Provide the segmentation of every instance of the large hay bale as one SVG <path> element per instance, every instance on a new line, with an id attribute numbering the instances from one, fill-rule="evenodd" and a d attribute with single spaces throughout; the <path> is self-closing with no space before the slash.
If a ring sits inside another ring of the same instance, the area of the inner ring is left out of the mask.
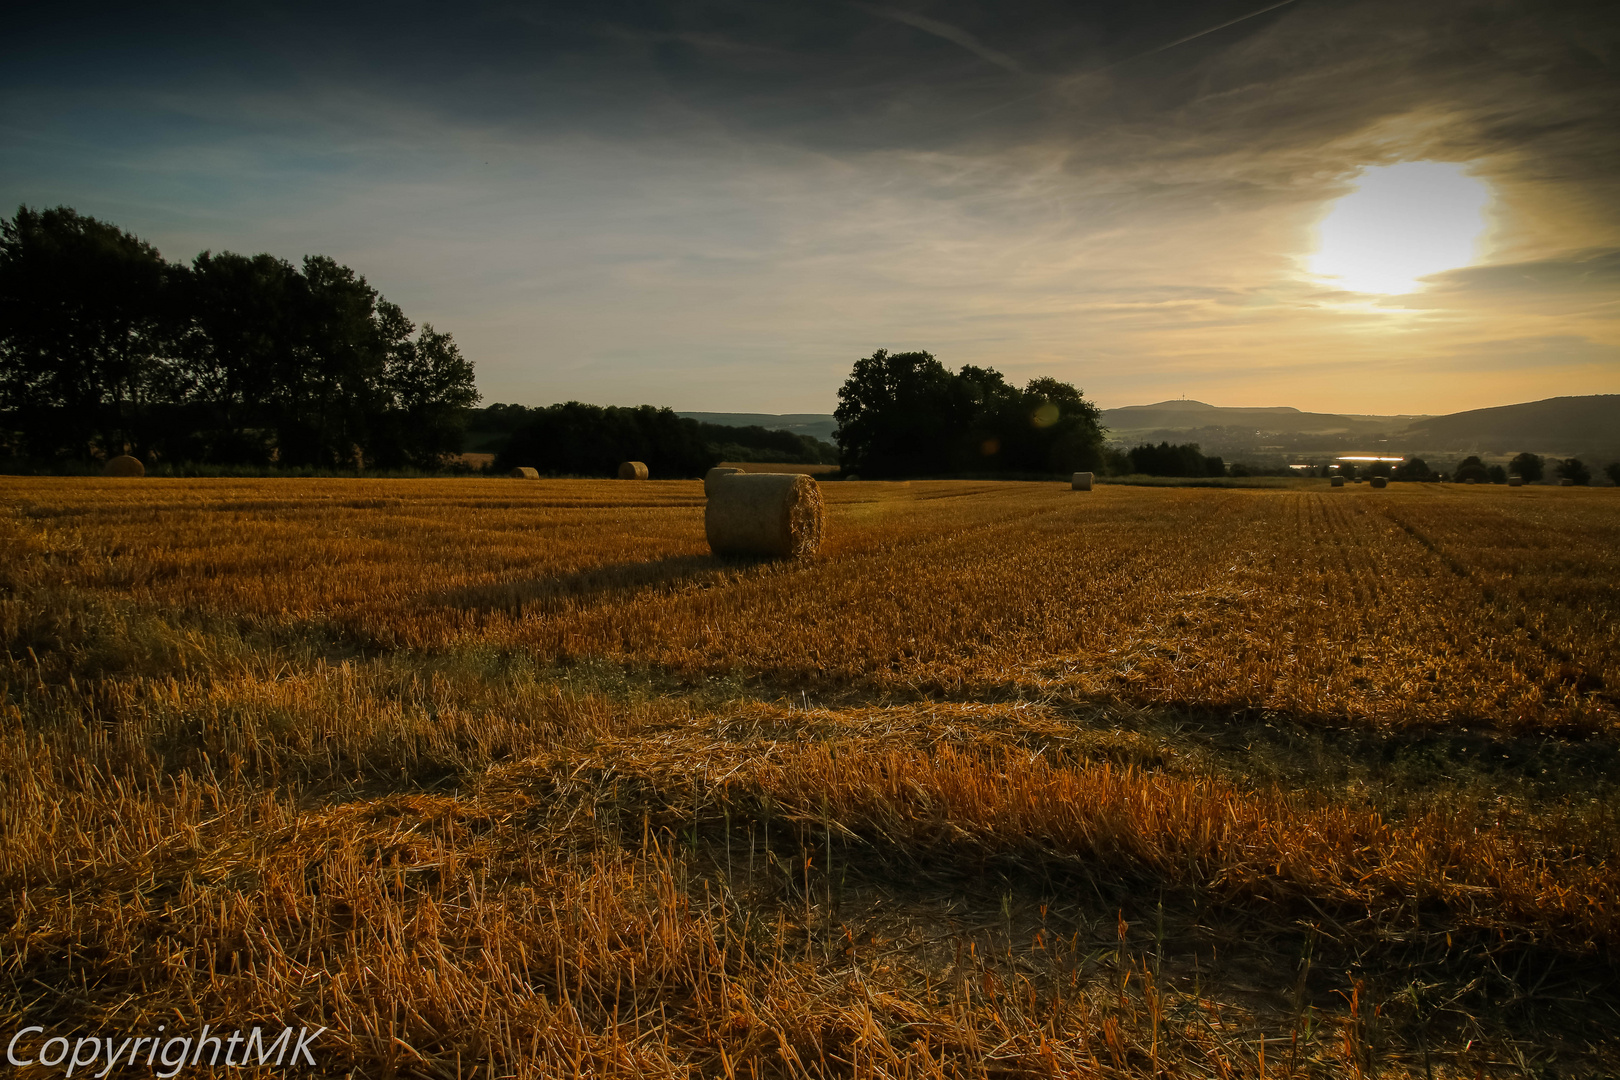
<path id="1" fill-rule="evenodd" d="M 825 527 L 824 506 L 817 482 L 805 474 L 753 474 L 715 469 L 704 478 L 708 499 L 705 512 L 705 530 L 712 552 L 717 555 L 744 555 L 808 559 L 820 545 Z"/>
<path id="2" fill-rule="evenodd" d="M 1561 478 L 1559 481 L 1559 486 L 1564 487 L 1575 486 L 1575 481 L 1571 478 Z"/>
<path id="3" fill-rule="evenodd" d="M 704 482 L 706 496 L 711 496 L 713 492 L 713 484 L 717 478 L 738 475 L 745 475 L 745 471 L 739 468 L 720 466 L 707 471 Z"/>
<path id="4" fill-rule="evenodd" d="M 1388 482 L 1387 478 L 1380 476 L 1375 476 L 1370 480 L 1371 487 L 1377 489 L 1382 489 L 1386 487 Z"/>
<path id="5" fill-rule="evenodd" d="M 644 463 L 637 461 L 624 461 L 618 467 L 618 478 L 626 480 L 647 480 L 649 475 L 648 467 Z"/>
<path id="6" fill-rule="evenodd" d="M 1508 478 L 1508 485 L 1511 487 L 1517 487 L 1524 486 L 1524 477 L 1515 475 Z"/>
<path id="7" fill-rule="evenodd" d="M 1342 488 L 1345 484 L 1345 478 L 1342 476 L 1334 476 L 1330 478 L 1330 486 L 1334 488 Z"/>
<path id="8" fill-rule="evenodd" d="M 1071 490 L 1078 491 L 1092 491 L 1093 479 L 1094 474 L 1091 472 L 1075 472 L 1072 477 L 1071 486 Z"/>
<path id="9" fill-rule="evenodd" d="M 523 479 L 539 479 L 539 474 L 536 468 L 530 467 L 517 467 L 512 469 L 508 475 L 512 478 Z"/>
<path id="10" fill-rule="evenodd" d="M 127 454 L 113 457 L 104 464 L 103 476 L 116 477 L 140 477 L 145 475 L 144 464 L 138 459 Z"/>

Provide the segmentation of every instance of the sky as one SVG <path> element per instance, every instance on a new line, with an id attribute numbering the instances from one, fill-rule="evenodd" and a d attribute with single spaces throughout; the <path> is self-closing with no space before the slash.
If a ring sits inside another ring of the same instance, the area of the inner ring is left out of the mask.
<path id="1" fill-rule="evenodd" d="M 539 405 L 565 400 L 717 411 L 830 412 L 854 361 L 876 349 L 929 351 L 948 366 L 992 365 L 1016 382 L 1053 375 L 1106 408 L 1177 398 L 1355 413 L 1442 413 L 1560 395 L 1620 392 L 1620 5 L 1539 0 L 1215 0 L 1211 2 L 599 2 L 575 5 L 472 0 L 464 4 L 34 5 L 10 16 L 0 43 L 0 215 L 63 204 L 136 233 L 179 262 L 204 250 L 332 255 L 416 319 L 451 333 L 476 366 L 484 400 Z"/>

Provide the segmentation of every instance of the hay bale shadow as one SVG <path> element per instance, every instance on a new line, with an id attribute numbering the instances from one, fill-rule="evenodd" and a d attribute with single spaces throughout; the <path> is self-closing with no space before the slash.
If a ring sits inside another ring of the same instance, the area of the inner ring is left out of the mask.
<path id="1" fill-rule="evenodd" d="M 720 558 L 705 554 L 667 557 L 645 561 L 608 564 L 568 574 L 512 580 L 458 588 L 424 596 L 421 602 L 428 606 L 446 606 L 482 614 L 505 613 L 511 615 L 552 612 L 568 606 L 586 604 L 651 590 L 665 593 L 713 587 L 743 570 L 772 560 L 748 558 Z"/>

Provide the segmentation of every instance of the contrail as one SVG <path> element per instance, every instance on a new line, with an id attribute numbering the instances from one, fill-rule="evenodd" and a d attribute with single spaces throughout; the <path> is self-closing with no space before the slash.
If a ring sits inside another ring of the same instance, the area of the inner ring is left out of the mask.
<path id="1" fill-rule="evenodd" d="M 1020 75 L 1029 75 L 1028 71 L 1014 59 L 1006 54 L 988 47 L 971 34 L 951 24 L 925 16 L 898 9 L 855 3 L 854 6 L 870 13 L 919 29 L 953 43 L 996 65 Z"/>
<path id="2" fill-rule="evenodd" d="M 1091 75 L 1100 74 L 1141 58 L 1159 53 L 1296 2 L 1296 0 L 1279 0 L 1277 2 L 1222 23 L 1095 69 L 1062 78 L 1054 79 L 1041 89 L 1014 98 L 968 116 L 967 120 L 974 120 L 1048 92 L 1058 89 L 1063 85 Z"/>
<path id="3" fill-rule="evenodd" d="M 1122 64 L 1167 50 L 1209 34 L 1242 22 L 1295 2 L 1295 0 L 1280 0 L 1278 2 L 1215 26 L 1200 31 L 1164 45 L 1153 48 L 1116 62 L 1098 70 L 1105 71 Z"/>

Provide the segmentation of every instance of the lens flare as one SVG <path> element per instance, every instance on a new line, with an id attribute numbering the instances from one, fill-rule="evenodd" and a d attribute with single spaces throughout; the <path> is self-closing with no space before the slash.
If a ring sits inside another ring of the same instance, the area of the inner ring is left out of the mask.
<path id="1" fill-rule="evenodd" d="M 1489 186 L 1457 163 L 1418 161 L 1364 169 L 1355 190 L 1339 199 L 1319 225 L 1317 250 L 1309 262 L 1312 273 L 1348 291 L 1401 295 L 1421 288 L 1423 277 L 1476 262 L 1486 228 L 1486 212 L 1492 197 Z"/>

